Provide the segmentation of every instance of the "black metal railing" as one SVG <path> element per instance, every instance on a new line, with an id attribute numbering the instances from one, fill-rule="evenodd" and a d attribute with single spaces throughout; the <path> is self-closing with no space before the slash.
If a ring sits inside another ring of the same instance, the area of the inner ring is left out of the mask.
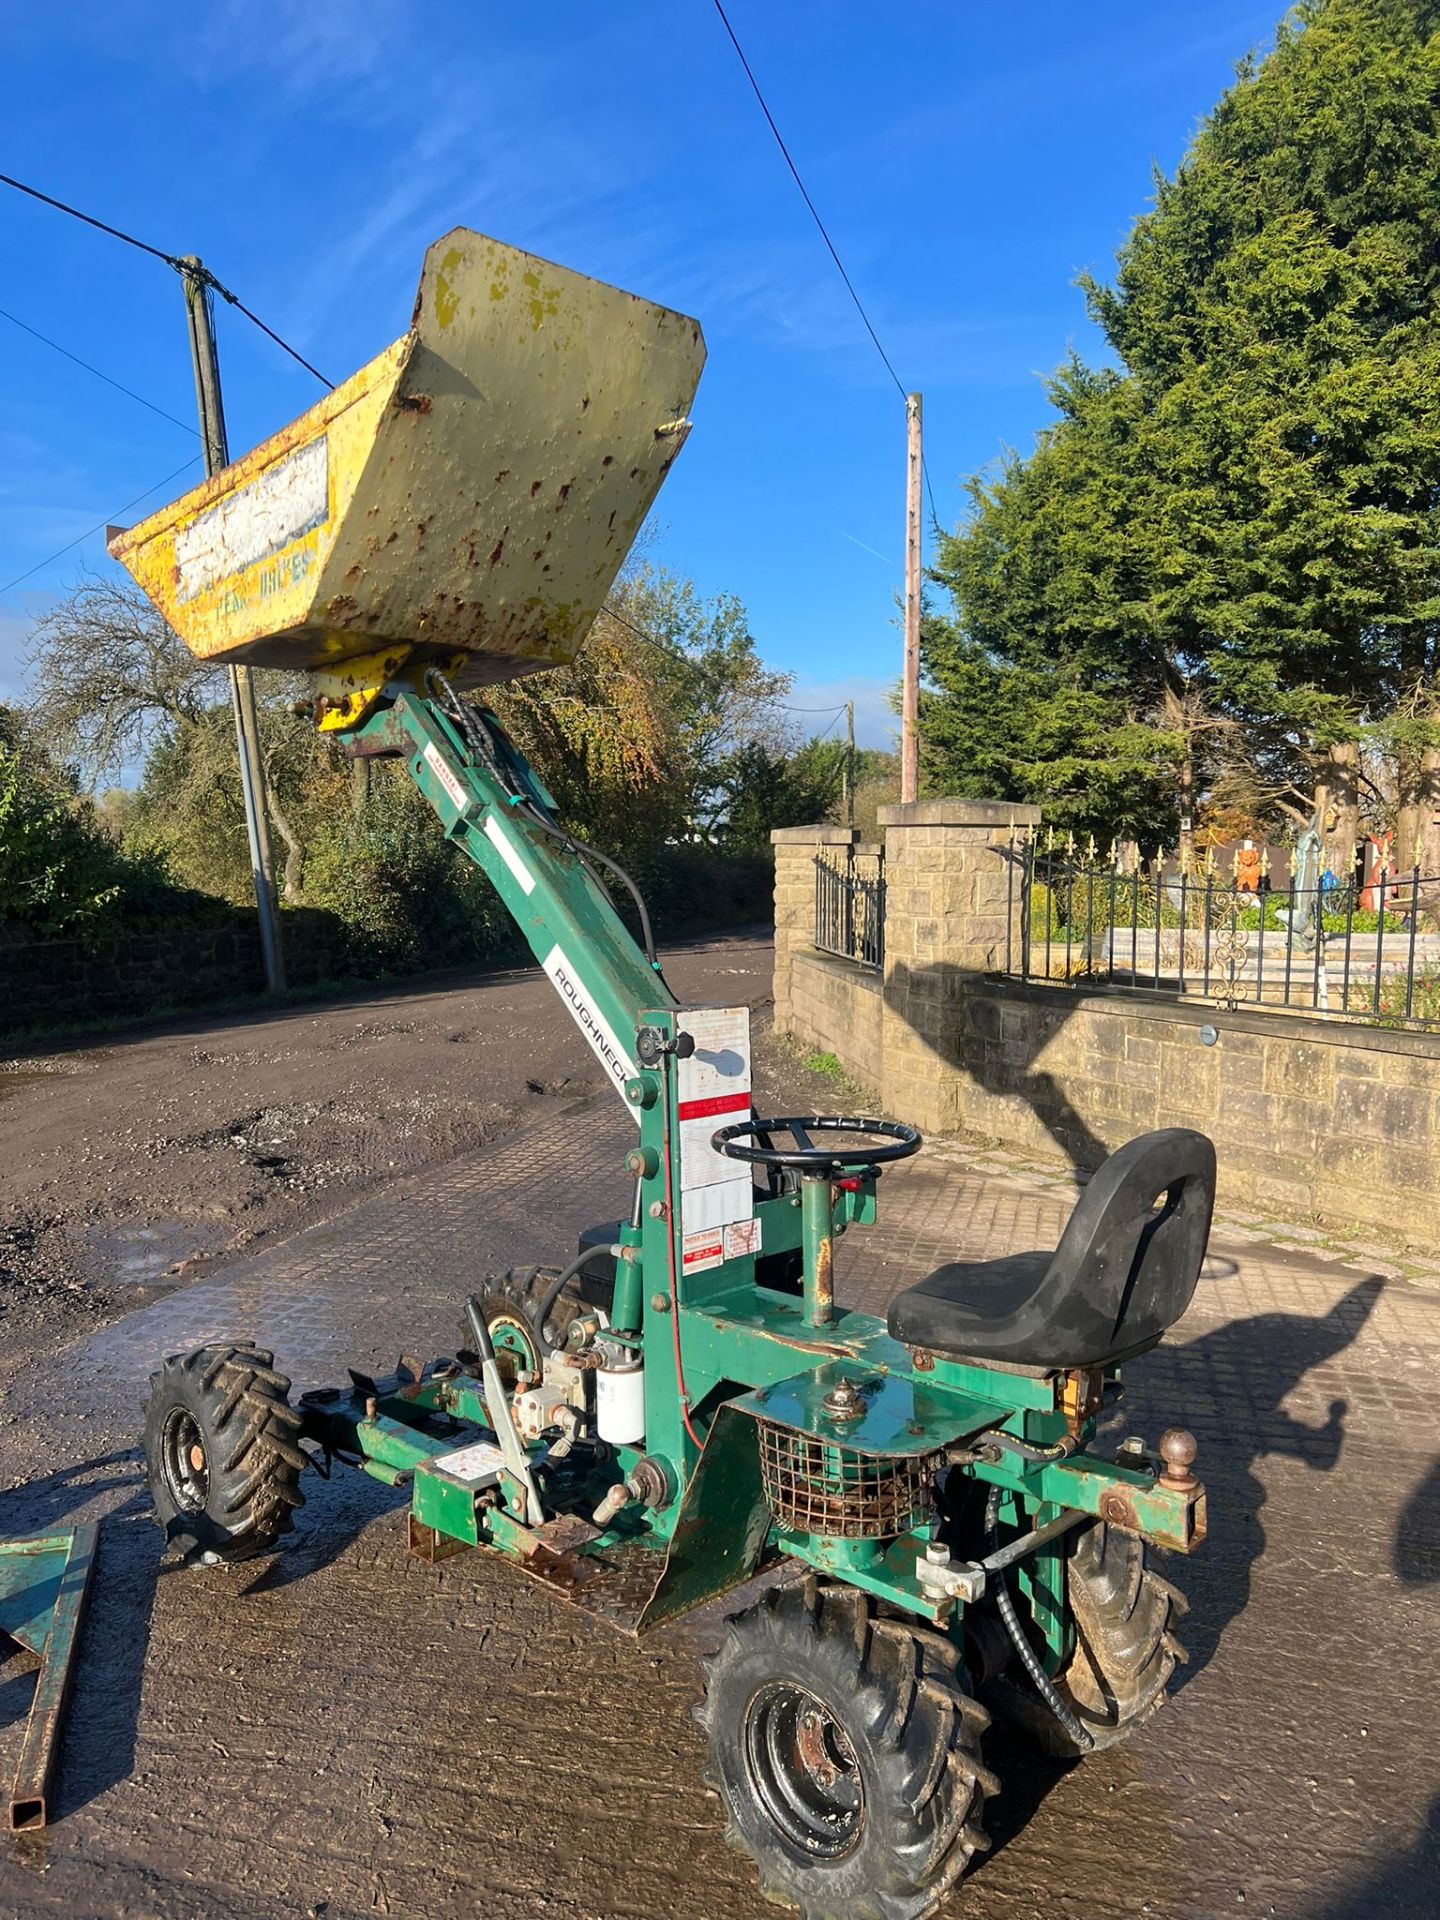
<path id="1" fill-rule="evenodd" d="M 1324 884 L 1276 886 L 1252 863 L 1248 874 L 1203 858 L 1188 866 L 1156 860 L 1125 865 L 1080 851 L 1070 840 L 1015 836 L 1007 849 L 1010 909 L 1005 971 L 1022 979 L 1165 992 L 1263 1008 L 1288 1008 L 1397 1025 L 1440 1027 L 1440 875 L 1382 872 L 1368 886 Z"/>
<path id="2" fill-rule="evenodd" d="M 815 857 L 815 922 L 814 943 L 817 949 L 844 957 L 875 970 L 883 969 L 885 900 L 884 854 L 858 855 L 850 852 L 843 861 L 824 855 Z"/>

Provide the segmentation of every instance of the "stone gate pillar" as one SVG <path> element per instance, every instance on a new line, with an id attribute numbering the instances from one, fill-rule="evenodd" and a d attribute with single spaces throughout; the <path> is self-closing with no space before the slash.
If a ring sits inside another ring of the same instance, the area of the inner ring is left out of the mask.
<path id="1" fill-rule="evenodd" d="M 886 889 L 882 1097 L 886 1110 L 931 1132 L 959 1127 L 965 1076 L 960 1067 L 960 1009 L 968 984 L 1006 968 L 1008 954 L 1018 962 L 1021 887 L 1007 855 L 1012 837 L 1020 828 L 1038 826 L 1042 811 L 1034 805 L 968 799 L 933 799 L 879 809 L 879 822 L 884 832 Z"/>
<path id="2" fill-rule="evenodd" d="M 857 830 L 829 825 L 805 825 L 771 831 L 775 863 L 774 913 L 775 917 L 774 1000 L 775 1031 L 785 1034 L 794 1031 L 793 977 L 792 958 L 797 949 L 812 949 L 815 929 L 815 858 L 824 850 L 841 857 L 859 841 Z"/>

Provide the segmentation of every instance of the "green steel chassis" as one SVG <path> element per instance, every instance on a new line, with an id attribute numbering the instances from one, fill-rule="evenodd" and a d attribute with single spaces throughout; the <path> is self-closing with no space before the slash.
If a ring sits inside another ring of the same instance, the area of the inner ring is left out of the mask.
<path id="1" fill-rule="evenodd" d="M 991 1703 L 1052 1752 L 1073 1757 L 1126 1735 L 1159 1703 L 1181 1649 L 1169 1629 L 1184 1600 L 1144 1563 L 1144 1542 L 1186 1553 L 1205 1536 L 1205 1503 L 1190 1435 L 1172 1429 L 1153 1455 L 1135 1438 L 1103 1457 L 1096 1425 L 1120 1392 L 1119 1367 L 1022 1368 L 982 1365 L 894 1340 L 881 1320 L 835 1304 L 835 1240 L 873 1221 L 884 1164 L 920 1144 L 914 1130 L 860 1118 L 760 1122 L 751 1110 L 746 1010 L 680 1007 L 661 974 L 638 899 L 644 948 L 631 935 L 595 871 L 604 858 L 564 833 L 545 789 L 492 717 L 464 707 L 435 670 L 420 684 L 393 682 L 321 707 L 322 724 L 355 755 L 401 758 L 452 841 L 486 872 L 635 1123 L 635 1140 L 615 1170 L 631 1184 L 627 1215 L 559 1268 L 481 1278 L 465 1304 L 472 1350 L 290 1397 L 272 1354 L 250 1343 L 213 1343 L 170 1357 L 152 1377 L 144 1444 L 157 1518 L 190 1560 L 238 1560 L 271 1549 L 303 1501 L 302 1472 L 342 1461 L 409 1493 L 408 1544 L 429 1562 L 467 1549 L 500 1556 L 617 1628 L 643 1632 L 788 1561 L 801 1577 L 770 1581 L 726 1622 L 697 1710 L 731 1839 L 754 1857 L 762 1891 L 814 1920 L 928 1920 L 987 1840 L 980 1815 L 999 1783 L 980 1755 Z M 743 1162 L 758 1149 L 767 1185 Z M 783 1123 L 797 1152 L 773 1143 Z"/>
<path id="2" fill-rule="evenodd" d="M 302 1435 L 329 1456 L 349 1460 L 385 1484 L 410 1486 L 410 1544 L 428 1558 L 469 1547 L 492 1550 L 615 1621 L 640 1631 L 724 1592 L 783 1555 L 957 1636 L 967 1599 L 983 1591 L 984 1573 L 962 1574 L 943 1592 L 920 1571 L 932 1536 L 928 1522 L 894 1539 L 845 1538 L 776 1527 L 762 1495 L 757 1423 L 765 1422 L 884 1460 L 942 1461 L 1001 1491 L 1000 1519 L 1034 1544 L 1015 1561 L 1015 1575 L 1053 1673 L 1070 1655 L 1072 1630 L 1064 1579 L 1067 1522 L 1091 1515 L 1165 1548 L 1187 1553 L 1205 1535 L 1204 1489 L 1137 1453 L 1110 1460 L 1088 1450 L 1099 1414 L 1120 1392 L 1118 1367 L 1039 1375 L 967 1364 L 895 1342 L 879 1319 L 834 1306 L 829 1282 L 835 1236 L 875 1218 L 876 1170 L 855 1166 L 846 1181 L 810 1178 L 755 1204 L 763 1253 L 803 1252 L 803 1295 L 759 1286 L 752 1253 L 688 1276 L 681 1257 L 675 1052 L 686 1018 L 578 851 L 554 830 L 551 797 L 489 715 L 489 751 L 480 755 L 444 703 L 417 688 L 394 687 L 348 732 L 351 755 L 401 757 L 450 838 L 485 871 L 638 1122 L 638 1143 L 622 1169 L 636 1184 L 629 1222 L 621 1226 L 610 1327 L 644 1356 L 645 1445 L 615 1450 L 603 1469 L 560 1470 L 546 1482 L 551 1514 L 534 1526 L 522 1482 L 510 1472 L 479 1494 L 442 1461 L 495 1429 L 476 1370 L 453 1359 L 403 1367 L 390 1379 L 304 1396 Z M 597 1529 L 587 1518 L 608 1486 L 630 1475 L 643 1458 L 662 1473 L 664 1496 Z M 841 1381 L 860 1389 L 864 1413 L 837 1421 L 826 1402 Z M 636 1065 L 643 1031 L 653 1065 Z"/>

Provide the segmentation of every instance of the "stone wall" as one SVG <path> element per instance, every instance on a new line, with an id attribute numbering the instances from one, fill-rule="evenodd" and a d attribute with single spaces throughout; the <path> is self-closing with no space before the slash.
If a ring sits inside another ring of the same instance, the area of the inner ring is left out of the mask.
<path id="1" fill-rule="evenodd" d="M 1440 1190 L 1440 1036 L 1373 1027 L 1354 1021 L 1248 1010 L 1152 993 L 1085 992 L 1004 978 L 1007 944 L 1018 953 L 1004 866 L 1012 809 L 947 800 L 886 813 L 886 956 L 883 976 L 813 950 L 813 858 L 821 844 L 844 851 L 836 829 L 794 830 L 776 841 L 777 903 L 776 1023 L 779 1029 L 835 1055 L 888 1112 L 934 1133 L 965 1129 L 1089 1169 L 1134 1134 L 1165 1125 L 1195 1126 L 1216 1140 L 1224 1202 L 1343 1226 L 1358 1223 L 1429 1241 Z M 781 975 L 779 921 L 782 883 L 789 911 Z M 1016 807 L 1016 825 L 1034 815 Z"/>

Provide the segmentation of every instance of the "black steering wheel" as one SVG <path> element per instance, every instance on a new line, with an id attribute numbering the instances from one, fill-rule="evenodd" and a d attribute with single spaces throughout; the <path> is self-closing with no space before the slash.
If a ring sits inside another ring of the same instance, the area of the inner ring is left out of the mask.
<path id="1" fill-rule="evenodd" d="M 919 1151 L 923 1136 L 913 1127 L 872 1118 L 854 1118 L 838 1116 L 799 1116 L 748 1120 L 715 1131 L 710 1141 L 716 1151 L 738 1160 L 814 1174 L 832 1174 L 840 1168 L 865 1168 L 906 1158 Z M 810 1135 L 822 1132 L 867 1134 L 886 1144 L 848 1147 L 817 1145 Z M 794 1142 L 794 1147 L 776 1148 L 770 1136 L 787 1131 Z"/>

